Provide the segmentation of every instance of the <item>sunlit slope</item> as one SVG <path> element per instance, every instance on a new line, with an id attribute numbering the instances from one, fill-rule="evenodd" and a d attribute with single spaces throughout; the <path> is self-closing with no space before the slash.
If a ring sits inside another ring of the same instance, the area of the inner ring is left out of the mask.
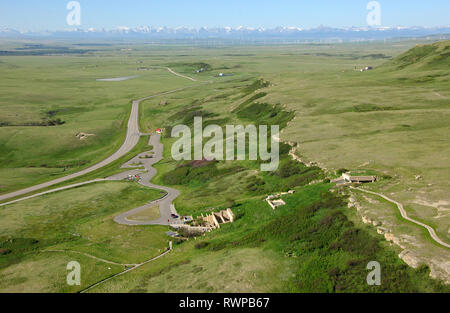
<path id="1" fill-rule="evenodd" d="M 296 117 L 283 132 L 282 139 L 300 143 L 298 152 L 303 159 L 319 162 L 321 166 L 332 171 L 342 168 L 372 173 L 389 178 L 369 187 L 387 194 L 404 203 L 411 216 L 433 224 L 440 236 L 446 241 L 450 241 L 448 230 L 448 217 L 445 213 L 450 203 L 448 182 L 450 178 L 448 170 L 450 147 L 448 142 L 450 110 L 449 61 L 450 41 L 417 46 L 389 60 L 375 64 L 367 63 L 375 67 L 372 71 L 360 72 L 357 66 L 336 58 L 324 58 L 310 70 L 302 60 L 291 60 L 291 70 L 272 78 L 276 85 L 268 92 L 271 101 L 282 101 L 291 110 L 296 111 Z"/>
<path id="2" fill-rule="evenodd" d="M 393 66 L 398 69 L 402 69 L 410 67 L 416 69 L 431 69 L 450 70 L 450 41 L 443 41 L 428 45 L 418 45 L 415 47 L 395 58 L 392 62 L 388 62 L 387 66 Z"/>

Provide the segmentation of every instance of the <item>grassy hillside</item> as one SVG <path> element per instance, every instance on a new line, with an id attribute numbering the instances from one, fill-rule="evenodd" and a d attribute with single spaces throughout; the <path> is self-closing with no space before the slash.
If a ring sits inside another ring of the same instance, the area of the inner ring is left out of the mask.
<path id="1" fill-rule="evenodd" d="M 389 61 L 366 63 L 375 67 L 373 71 L 362 72 L 356 71 L 343 63 L 339 66 L 331 66 L 337 60 L 330 57 L 323 60 L 323 66 L 317 64 L 313 69 L 305 66 L 303 60 L 293 61 L 290 70 L 284 69 L 283 74 L 273 77 L 274 86 L 269 92 L 268 101 L 274 103 L 280 101 L 286 104 L 287 108 L 296 112 L 297 119 L 288 126 L 283 134 L 282 139 L 300 143 L 297 153 L 305 160 L 314 161 L 332 172 L 340 168 L 361 171 L 370 171 L 392 179 L 367 187 L 384 192 L 404 204 L 411 216 L 429 223 L 434 226 L 442 239 L 449 242 L 447 215 L 450 201 L 447 183 L 450 177 L 447 170 L 450 152 L 445 135 L 450 131 L 448 123 L 450 90 L 448 86 L 449 69 L 446 61 L 449 41 L 414 48 Z M 383 210 L 378 214 L 380 219 L 386 218 L 385 222 L 394 227 L 399 223 L 394 216 Z M 417 230 L 408 228 L 407 233 L 421 236 Z M 418 248 L 426 238 L 414 244 Z M 364 200 L 367 207 L 372 206 Z"/>
<path id="2" fill-rule="evenodd" d="M 415 270 L 411 269 L 400 260 L 384 240 L 370 234 L 370 230 L 355 226 L 346 216 L 343 200 L 328 191 L 330 185 L 321 184 L 312 186 L 296 188 L 297 194 L 283 197 L 287 205 L 274 211 L 260 199 L 242 201 L 235 204 L 233 210 L 238 218 L 235 223 L 227 225 L 203 237 L 177 245 L 173 253 L 164 258 L 95 288 L 92 292 L 294 292 L 448 292 L 449 289 L 428 278 L 429 270 L 425 267 Z M 370 260 L 378 260 L 382 265 L 383 277 L 381 286 L 368 286 L 366 282 L 367 271 L 365 267 Z M 185 278 L 180 281 L 180 274 Z"/>
<path id="3" fill-rule="evenodd" d="M 75 172 L 101 161 L 117 150 L 123 142 L 132 100 L 169 90 L 191 85 L 193 83 L 170 74 L 164 69 L 156 69 L 152 71 L 137 71 L 139 64 L 136 59 L 129 60 L 124 56 L 117 55 L 113 57 L 103 56 L 92 56 L 22 56 L 1 57 L 0 70 L 2 77 L 0 85 L 0 150 L 0 193 L 6 193 Z M 118 82 L 100 82 L 95 79 L 139 75 L 137 79 Z M 81 140 L 75 136 L 82 132 L 91 135 Z"/>
<path id="4" fill-rule="evenodd" d="M 425 265 L 414 271 L 396 256 L 398 250 L 390 246 L 370 228 L 352 222 L 352 213 L 347 209 L 346 199 L 330 191 L 332 184 L 318 183 L 308 186 L 311 181 L 326 177 L 319 168 L 308 167 L 290 160 L 288 154 L 290 147 L 282 144 L 280 166 L 278 172 L 267 174 L 259 173 L 256 162 L 226 162 L 210 163 L 200 167 L 170 160 L 170 139 L 163 139 L 166 146 L 165 159 L 157 166 L 160 173 L 154 180 L 160 184 L 171 185 L 183 191 L 176 203 L 179 213 L 198 215 L 216 209 L 231 207 L 237 217 L 237 221 L 202 237 L 178 244 L 173 253 L 124 277 L 119 277 L 96 288 L 91 292 L 256 292 L 431 292 L 446 292 L 447 288 L 429 278 L 429 270 Z M 233 114 L 219 115 L 217 101 L 224 101 L 222 97 L 215 96 L 212 100 L 203 102 L 198 109 L 210 112 L 208 120 L 220 117 L 239 122 L 240 107 L 256 100 L 245 93 L 256 84 L 250 81 L 244 84 L 233 96 Z M 365 267 L 370 260 L 378 260 L 383 266 L 383 284 L 379 287 L 369 287 L 365 281 L 367 273 Z M 267 194 L 286 190 L 294 188 L 298 191 L 293 195 L 283 197 L 287 204 L 274 211 L 262 200 Z M 155 100 L 144 103 L 147 111 L 153 111 L 152 121 L 156 123 L 163 122 L 166 113 L 154 110 L 159 105 Z M 166 108 L 170 113 L 176 111 L 177 99 L 171 97 Z M 252 93 L 260 93 L 262 88 L 267 88 L 269 84 L 259 85 Z M 221 94 L 228 94 L 224 83 Z M 270 106 L 263 106 L 268 111 L 272 110 Z M 179 282 L 179 275 L 185 278 Z M 186 98 L 181 94 L 175 97 Z"/>
<path id="5" fill-rule="evenodd" d="M 417 69 L 422 69 L 426 68 L 431 69 L 450 70 L 450 41 L 443 41 L 428 45 L 419 45 L 404 53 L 395 58 L 391 63 L 397 67 L 397 69 L 403 69 L 409 66 L 412 66 Z"/>
<path id="6" fill-rule="evenodd" d="M 0 210 L 0 292 L 77 292 L 83 287 L 69 287 L 65 282 L 67 273 L 66 268 L 68 262 L 75 260 L 79 262 L 82 268 L 83 285 L 89 285 L 108 277 L 123 270 L 123 266 L 103 262 L 79 253 L 84 253 L 113 262 L 128 264 L 142 262 L 160 254 L 167 245 L 168 240 L 164 232 L 166 227 L 137 227 L 133 228 L 117 225 L 112 219 L 117 214 L 144 204 L 153 199 L 161 198 L 160 192 L 148 189 L 137 185 L 117 182 L 118 183 L 100 183 L 48 195 L 7 206 Z"/>
<path id="7" fill-rule="evenodd" d="M 78 55 L 60 56 L 0 56 L 0 70 L 5 78 L 0 84 L 0 123 L 0 193 L 6 192 L 70 173 L 104 158 L 121 144 L 131 99 L 185 86 L 196 87 L 141 103 L 140 126 L 144 133 L 160 127 L 166 129 L 164 159 L 157 166 L 159 172 L 153 182 L 180 189 L 182 194 L 175 203 L 179 213 L 194 215 L 230 206 L 238 217 L 237 221 L 203 237 L 177 244 L 169 255 L 106 283 L 91 291 L 150 292 L 222 292 L 282 291 L 287 292 L 448 292 L 448 288 L 429 278 L 429 270 L 425 265 L 413 270 L 397 257 L 401 249 L 386 242 L 374 227 L 361 224 L 361 214 L 377 220 L 401 239 L 406 248 L 421 254 L 434 271 L 449 259 L 449 251 L 434 244 L 423 230 L 402 220 L 395 207 L 374 197 L 355 196 L 362 205 L 361 212 L 347 208 L 346 197 L 329 190 L 333 187 L 325 179 L 335 177 L 335 170 L 344 168 L 358 172 L 379 175 L 381 181 L 366 187 L 384 193 L 405 204 L 408 214 L 433 226 L 442 239 L 448 241 L 448 166 L 450 153 L 447 139 L 449 107 L 448 69 L 444 66 L 449 43 L 414 48 L 415 42 L 400 41 L 391 43 L 302 45 L 271 47 L 222 47 L 218 48 L 164 47 L 155 45 L 109 46 Z M 4 291 L 56 291 L 73 292 L 123 270 L 123 266 L 113 265 L 72 252 L 43 252 L 48 249 L 78 251 L 119 263 L 141 262 L 157 254 L 167 246 L 166 227 L 123 227 L 113 223 L 112 216 L 137 206 L 156 196 L 153 192 L 134 185 L 113 183 L 75 189 L 0 208 L 1 222 L 0 289 Z M 274 173 L 260 173 L 260 163 L 247 161 L 210 163 L 200 167 L 188 162 L 176 162 L 171 157 L 170 148 L 174 140 L 168 136 L 172 127 L 181 123 L 191 126 L 194 116 L 202 116 L 205 124 L 279 124 L 283 127 L 282 140 L 297 144 L 297 154 L 306 162 L 317 162 L 320 168 L 291 161 L 288 145 L 282 143 L 280 168 Z M 66 263 L 77 259 L 87 271 L 82 288 L 69 288 L 65 285 Z M 367 287 L 365 264 L 375 259 L 382 264 L 383 284 L 379 287 Z M 284 197 L 287 205 L 274 211 L 262 200 L 267 194 L 296 188 L 297 194 Z M 167 65 L 181 73 L 209 83 L 200 84 L 169 74 Z M 117 77 L 139 75 L 136 79 L 119 82 L 96 82 L 96 78 Z M 106 176 L 119 170 L 120 161 L 88 177 Z M 95 135 L 81 142 L 76 136 L 80 131 Z M 375 70 L 361 73 L 359 68 L 373 65 Z M 197 67 L 205 67 L 205 71 L 196 74 Z M 220 72 L 230 76 L 217 77 Z"/>

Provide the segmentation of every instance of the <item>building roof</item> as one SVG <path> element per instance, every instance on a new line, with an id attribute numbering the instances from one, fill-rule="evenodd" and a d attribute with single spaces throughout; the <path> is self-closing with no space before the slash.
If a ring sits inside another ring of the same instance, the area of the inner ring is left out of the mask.
<path id="1" fill-rule="evenodd" d="M 352 181 L 373 181 L 377 179 L 377 177 L 375 176 L 354 176 L 347 174 L 343 174 L 343 178 L 348 179 Z"/>

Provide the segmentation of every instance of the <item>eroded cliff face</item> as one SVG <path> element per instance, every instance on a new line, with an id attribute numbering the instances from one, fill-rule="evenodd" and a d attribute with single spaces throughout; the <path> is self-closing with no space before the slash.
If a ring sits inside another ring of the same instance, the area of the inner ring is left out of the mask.
<path id="1" fill-rule="evenodd" d="M 392 217 L 377 213 L 370 209 L 370 205 L 378 202 L 364 195 L 358 196 L 352 192 L 349 200 L 348 207 L 352 209 L 356 209 L 363 222 L 374 227 L 379 235 L 384 236 L 385 240 L 402 249 L 399 257 L 409 266 L 416 269 L 425 263 L 430 269 L 430 276 L 434 279 L 441 280 L 446 284 L 450 284 L 450 253 L 446 248 L 435 247 L 424 241 L 425 239 L 407 234 L 402 231 L 400 225 L 394 222 Z"/>

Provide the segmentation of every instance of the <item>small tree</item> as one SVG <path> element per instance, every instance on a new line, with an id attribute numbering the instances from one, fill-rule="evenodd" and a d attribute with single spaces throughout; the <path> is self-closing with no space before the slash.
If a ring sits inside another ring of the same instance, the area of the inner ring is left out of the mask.
<path id="1" fill-rule="evenodd" d="M 341 175 L 348 172 L 350 170 L 343 168 L 339 169 L 335 172 L 339 175 Z"/>

